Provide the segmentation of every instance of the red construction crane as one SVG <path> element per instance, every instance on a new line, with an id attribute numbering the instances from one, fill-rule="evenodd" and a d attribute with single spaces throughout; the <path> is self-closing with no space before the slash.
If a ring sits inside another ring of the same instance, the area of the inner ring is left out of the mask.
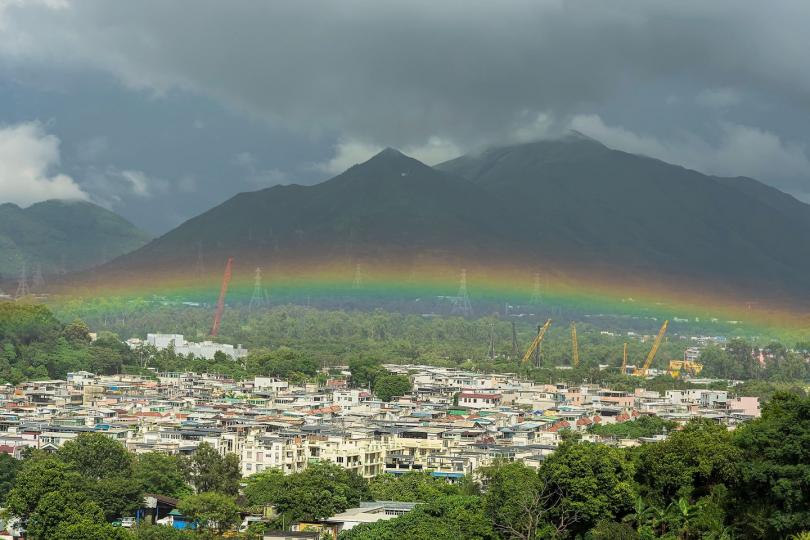
<path id="1" fill-rule="evenodd" d="M 232 269 L 233 259 L 232 257 L 227 260 L 222 281 L 220 293 L 216 307 L 213 325 L 210 333 L 211 337 L 216 337 L 219 330 L 225 305 L 224 304 L 228 288 L 232 275 Z"/>

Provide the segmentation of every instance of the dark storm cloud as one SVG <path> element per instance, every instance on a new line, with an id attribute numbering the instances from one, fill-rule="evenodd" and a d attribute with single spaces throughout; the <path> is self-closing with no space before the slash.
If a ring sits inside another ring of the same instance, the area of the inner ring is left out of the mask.
<path id="1" fill-rule="evenodd" d="M 527 111 L 553 111 L 562 115 L 585 103 L 598 103 L 616 92 L 630 92 L 654 78 L 677 75 L 702 81 L 708 87 L 754 86 L 780 92 L 781 97 L 806 104 L 810 85 L 810 71 L 801 68 L 810 45 L 810 4 L 801 0 L 772 3 L 739 0 L 659 2 L 650 0 L 620 1 L 413 1 L 396 3 L 367 0 L 288 2 L 153 1 L 117 2 L 85 0 L 75 3 L 11 6 L 6 10 L 4 27 L 17 39 L 9 54 L 21 58 L 101 67 L 115 73 L 131 86 L 165 92 L 178 86 L 204 92 L 299 131 L 329 130 L 400 145 L 420 142 L 435 134 L 467 141 L 511 129 Z"/>
<path id="2" fill-rule="evenodd" d="M 394 3 L 377 0 L 220 2 L 215 0 L 112 2 L 104 0 L 33 0 L 0 7 L 0 63 L 34 69 L 94 70 L 113 74 L 129 88 L 159 100 L 185 93 L 205 96 L 239 112 L 314 141 L 332 140 L 337 154 L 316 163 L 298 163 L 300 169 L 334 172 L 385 145 L 395 145 L 434 161 L 482 144 L 539 137 L 574 126 L 618 148 L 645 153 L 712 173 L 759 175 L 798 194 L 810 193 L 806 180 L 810 170 L 804 147 L 791 128 L 797 115 L 810 113 L 810 71 L 804 68 L 810 44 L 810 3 L 803 0 L 768 2 L 748 0 L 630 0 L 532 1 L 414 0 Z M 274 164 L 251 165 L 254 184 L 291 176 Z M 155 177 L 189 177 L 157 170 Z M 97 149 L 85 142 L 88 156 Z M 197 186 L 206 179 L 194 172 Z M 769 111 L 754 119 L 753 110 Z M 153 170 L 146 164 L 128 168 Z"/>

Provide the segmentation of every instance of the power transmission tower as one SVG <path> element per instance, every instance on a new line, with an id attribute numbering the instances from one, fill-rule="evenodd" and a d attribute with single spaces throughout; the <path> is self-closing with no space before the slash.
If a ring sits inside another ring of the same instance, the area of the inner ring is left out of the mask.
<path id="1" fill-rule="evenodd" d="M 533 291 L 530 300 L 530 304 L 537 304 L 541 303 L 542 297 L 541 290 L 540 277 L 540 273 L 535 273 L 534 278 Z"/>
<path id="2" fill-rule="evenodd" d="M 352 289 L 357 290 L 361 289 L 363 286 L 363 279 L 362 268 L 359 262 L 355 266 L 354 278 L 353 279 Z"/>
<path id="3" fill-rule="evenodd" d="M 258 266 L 255 270 L 254 281 L 254 287 L 252 296 L 249 305 L 249 311 L 253 312 L 253 309 L 266 308 L 269 303 L 269 293 L 262 285 L 262 277 L 261 268 Z"/>
<path id="4" fill-rule="evenodd" d="M 202 242 L 198 240 L 197 245 L 197 259 L 195 267 L 195 277 L 199 280 L 203 279 L 205 273 L 205 269 L 203 255 L 203 251 Z"/>
<path id="5" fill-rule="evenodd" d="M 495 332 L 494 328 L 495 326 L 494 322 L 489 322 L 489 346 L 488 355 L 491 360 L 494 360 L 496 355 L 495 350 Z"/>
<path id="6" fill-rule="evenodd" d="M 27 271 L 27 267 L 25 261 L 23 261 L 19 277 L 17 289 L 15 295 L 15 299 L 19 299 L 28 296 L 30 293 L 30 289 L 28 284 Z"/>
<path id="7" fill-rule="evenodd" d="M 42 272 L 41 264 L 36 264 L 35 271 L 32 280 L 31 289 L 33 292 L 37 292 L 42 291 L 45 285 L 44 278 Z"/>
<path id="8" fill-rule="evenodd" d="M 468 317 L 473 314 L 467 288 L 466 269 L 462 269 L 461 272 L 459 288 L 457 296 L 453 300 L 453 306 L 452 313 Z"/>

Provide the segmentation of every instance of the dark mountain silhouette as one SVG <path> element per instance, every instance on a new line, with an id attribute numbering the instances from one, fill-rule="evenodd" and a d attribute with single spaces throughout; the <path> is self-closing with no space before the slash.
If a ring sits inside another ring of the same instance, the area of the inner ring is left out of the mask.
<path id="1" fill-rule="evenodd" d="M 613 150 L 587 137 L 574 134 L 563 139 L 492 148 L 452 160 L 431 168 L 390 148 L 322 184 L 310 186 L 288 185 L 238 195 L 107 266 L 109 270 L 139 272 L 152 268 L 192 268 L 200 245 L 208 258 L 233 256 L 242 261 L 328 260 L 338 258 L 391 261 L 428 257 L 451 261 L 463 259 L 506 264 L 554 266 L 586 276 L 590 272 L 626 278 L 655 279 L 665 283 L 765 295 L 767 291 L 801 300 L 810 295 L 810 206 L 749 178 L 716 178 L 654 159 Z"/>
<path id="2" fill-rule="evenodd" d="M 590 138 L 575 134 L 563 139 L 495 148 L 444 163 L 436 168 L 461 176 L 493 193 L 515 213 L 525 217 L 525 227 L 537 232 L 533 245 L 550 256 L 570 258 L 583 265 L 605 265 L 669 276 L 738 284 L 753 290 L 767 286 L 789 292 L 810 289 L 810 206 L 750 178 L 716 178 L 654 159 L 610 149 Z"/>

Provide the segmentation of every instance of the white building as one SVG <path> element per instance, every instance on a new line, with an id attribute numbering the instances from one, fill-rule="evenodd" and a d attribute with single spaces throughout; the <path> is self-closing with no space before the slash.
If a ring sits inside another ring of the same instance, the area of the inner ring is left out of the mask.
<path id="1" fill-rule="evenodd" d="M 232 359 L 238 359 L 247 356 L 248 351 L 240 345 L 235 346 L 228 344 L 217 343 L 210 341 L 204 341 L 199 343 L 186 341 L 183 335 L 179 334 L 165 334 L 151 333 L 147 335 L 146 344 L 153 346 L 159 350 L 163 350 L 173 347 L 177 354 L 187 355 L 191 354 L 199 358 L 203 358 L 213 360 L 216 353 L 221 352 Z"/>

